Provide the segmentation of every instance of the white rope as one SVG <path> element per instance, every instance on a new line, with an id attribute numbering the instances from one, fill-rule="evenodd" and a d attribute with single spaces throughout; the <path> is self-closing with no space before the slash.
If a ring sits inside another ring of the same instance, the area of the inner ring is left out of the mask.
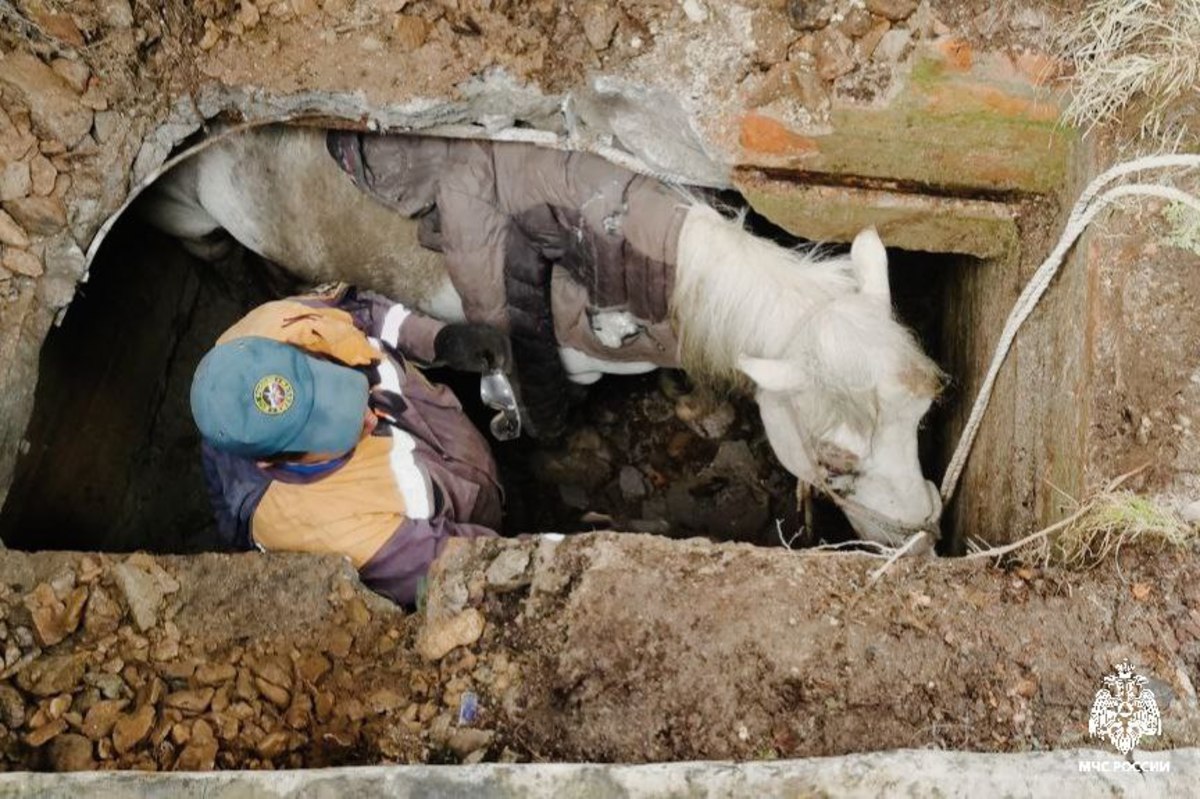
<path id="1" fill-rule="evenodd" d="M 1184 154 L 1145 157 L 1119 164 L 1107 170 L 1091 182 L 1080 196 L 1072 210 L 1060 240 L 1032 277 L 1019 297 L 1005 324 L 988 370 L 958 444 L 945 472 L 940 490 L 944 504 L 948 504 L 953 495 L 991 397 L 995 381 L 1020 328 L 1033 310 L 1059 270 L 1067 253 L 1085 229 L 1101 211 L 1119 199 L 1132 196 L 1151 196 L 1184 204 L 1200 212 L 1200 199 L 1173 187 L 1154 184 L 1132 183 L 1105 189 L 1108 185 L 1125 176 L 1145 171 L 1176 167 L 1191 168 L 1200 167 L 1200 155 Z"/>

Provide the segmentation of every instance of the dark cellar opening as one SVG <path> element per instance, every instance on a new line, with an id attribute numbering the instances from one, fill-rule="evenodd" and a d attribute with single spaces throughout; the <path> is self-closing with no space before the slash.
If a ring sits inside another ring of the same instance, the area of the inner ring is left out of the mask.
<path id="1" fill-rule="evenodd" d="M 192 257 L 179 244 L 128 213 L 113 230 L 60 325 L 50 332 L 42 349 L 34 415 L 27 430 L 14 483 L 0 515 L 0 538 L 10 547 L 29 550 L 62 549 L 185 553 L 215 549 L 216 539 L 199 463 L 199 440 L 188 411 L 188 392 L 194 367 L 222 331 L 253 306 L 298 289 L 280 269 L 245 251 L 215 266 Z M 614 529 L 775 545 L 800 527 L 793 480 L 774 459 L 750 398 L 702 398 L 678 372 L 663 371 L 635 377 L 606 376 L 572 411 L 567 443 L 551 452 L 526 439 L 492 444 L 507 492 L 505 533 Z M 955 353 L 944 312 L 964 274 L 980 267 L 963 256 L 890 251 L 892 293 L 896 311 L 953 379 L 965 365 Z M 921 433 L 922 463 L 930 479 L 939 479 L 947 455 L 946 428 L 956 401 L 955 381 L 927 418 Z M 485 430 L 488 413 L 478 400 L 478 377 L 432 369 L 430 378 L 450 384 L 477 425 Z M 831 507 L 818 502 L 815 531 L 793 539 L 793 546 L 851 538 L 847 522 Z M 796 240 L 751 214 L 754 231 L 791 244 Z"/>

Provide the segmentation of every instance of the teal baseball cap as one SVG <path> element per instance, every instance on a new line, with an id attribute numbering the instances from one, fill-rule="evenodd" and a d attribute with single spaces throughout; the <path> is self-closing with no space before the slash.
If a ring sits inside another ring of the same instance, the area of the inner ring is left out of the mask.
<path id="1" fill-rule="evenodd" d="M 243 337 L 215 346 L 200 362 L 193 378 L 190 399 L 193 416 L 201 434 L 217 448 L 245 458 L 264 458 L 286 452 L 343 453 L 353 449 L 360 437 L 368 401 L 369 385 L 365 375 L 353 369 L 312 357 L 293 346 L 263 337 Z"/>

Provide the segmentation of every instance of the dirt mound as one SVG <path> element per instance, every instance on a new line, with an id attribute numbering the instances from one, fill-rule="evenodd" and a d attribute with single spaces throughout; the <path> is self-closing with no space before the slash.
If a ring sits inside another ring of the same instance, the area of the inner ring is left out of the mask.
<path id="1" fill-rule="evenodd" d="M 220 768 L 310 767 L 390 761 L 424 762 L 465 757 L 491 743 L 491 733 L 478 729 L 450 730 L 465 692 L 481 677 L 491 681 L 505 675 L 504 659 L 479 658 L 463 650 L 433 666 L 414 652 L 415 619 L 361 588 L 349 567 L 335 559 L 289 556 L 112 557 L 4 552 L 0 558 L 2 669 L 0 673 L 0 760 L 7 768 L 193 770 Z"/>
<path id="2" fill-rule="evenodd" d="M 0 764 L 10 769 L 176 769 L 315 767 L 344 764 L 550 760 L 643 762 L 656 760 L 800 757 L 911 747 L 1012 751 L 1085 745 L 1091 699 L 1115 664 L 1127 658 L 1150 683 L 1162 712 L 1163 735 L 1142 743 L 1150 748 L 1198 744 L 1200 709 L 1193 686 L 1200 673 L 1200 564 L 1192 554 L 1128 552 L 1118 572 L 1111 564 L 1087 573 L 1000 568 L 959 561 L 903 561 L 870 584 L 878 560 L 621 534 L 594 534 L 556 540 L 490 540 L 453 547 L 438 563 L 423 616 L 409 615 L 361 588 L 349 567 L 336 559 L 281 555 L 167 557 L 0 553 Z"/>

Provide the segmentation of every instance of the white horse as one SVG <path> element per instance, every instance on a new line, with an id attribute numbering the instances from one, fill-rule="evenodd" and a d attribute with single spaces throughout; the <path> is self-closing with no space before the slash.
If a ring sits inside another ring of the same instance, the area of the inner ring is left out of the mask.
<path id="1" fill-rule="evenodd" d="M 921 528 L 936 536 L 941 507 L 937 489 L 924 478 L 918 457 L 918 425 L 941 386 L 942 373 L 891 313 L 886 251 L 873 229 L 859 233 L 848 255 L 821 259 L 754 236 L 701 201 L 691 200 L 680 234 L 670 317 L 680 350 L 642 363 L 616 363 L 573 350 L 560 351 L 565 368 L 578 383 L 592 382 L 600 373 L 632 373 L 680 362 L 695 379 L 731 386 L 752 381 L 766 434 L 780 462 L 799 479 L 831 494 L 861 536 L 894 546 Z M 311 282 L 338 280 L 368 287 L 445 321 L 463 321 L 463 303 L 450 280 L 443 256 L 419 246 L 416 223 L 363 194 L 327 153 L 322 132 L 285 128 L 235 135 L 189 159 L 161 179 L 144 211 L 152 222 L 208 258 L 220 254 L 222 229 L 243 245 Z M 620 327 L 625 320 L 618 314 L 597 324 Z"/>

